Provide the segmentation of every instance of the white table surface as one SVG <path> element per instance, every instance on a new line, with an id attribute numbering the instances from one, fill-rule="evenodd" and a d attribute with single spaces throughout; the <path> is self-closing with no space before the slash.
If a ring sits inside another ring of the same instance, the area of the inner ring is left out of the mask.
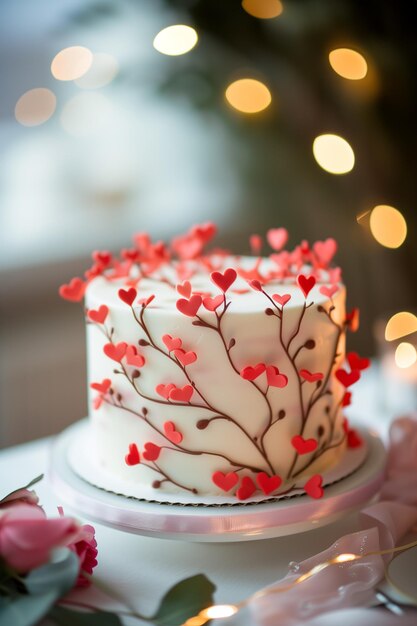
<path id="1" fill-rule="evenodd" d="M 236 603 L 257 590 L 277 580 L 287 572 L 289 562 L 302 560 L 326 548 L 340 536 L 358 529 L 357 516 L 353 514 L 333 524 L 301 534 L 273 539 L 225 544 L 202 544 L 145 537 L 124 533 L 95 523 L 99 554 L 99 564 L 95 571 L 94 576 L 115 592 L 131 606 L 144 614 L 152 614 L 160 599 L 170 586 L 184 578 L 199 573 L 205 573 L 217 587 L 215 597 L 216 603 Z M 0 492 L 5 493 L 28 482 L 37 475 L 47 471 L 52 439 L 43 439 L 0 451 Z M 361 408 L 361 422 L 376 427 L 385 435 L 391 418 L 375 408 L 374 398 L 377 394 L 377 378 L 368 374 L 355 389 L 355 405 L 350 409 L 351 415 L 357 413 L 357 407 Z M 122 608 L 117 602 L 106 598 L 101 591 L 92 588 L 74 593 L 72 599 L 110 609 Z M 54 495 L 46 474 L 45 479 L 35 487 L 48 516 L 57 516 L 57 506 L 61 504 L 58 493 Z M 217 623 L 245 626 L 252 623 L 246 610 L 234 617 Z M 127 617 L 124 624 L 146 624 Z"/>

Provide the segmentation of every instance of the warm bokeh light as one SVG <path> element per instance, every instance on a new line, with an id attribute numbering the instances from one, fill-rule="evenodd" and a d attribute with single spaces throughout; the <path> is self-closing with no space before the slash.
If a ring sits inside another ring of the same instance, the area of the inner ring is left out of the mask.
<path id="1" fill-rule="evenodd" d="M 411 312 L 402 311 L 392 316 L 387 323 L 385 330 L 385 339 L 388 341 L 392 341 L 413 333 L 417 331 L 417 317 Z"/>
<path id="2" fill-rule="evenodd" d="M 61 124 L 65 131 L 71 135 L 78 137 L 89 136 L 103 132 L 114 122 L 114 107 L 109 99 L 100 92 L 85 92 L 77 95 L 68 101 L 62 111 L 60 118 Z"/>
<path id="3" fill-rule="evenodd" d="M 408 368 L 415 364 L 417 360 L 417 352 L 415 346 L 410 343 L 406 342 L 401 342 L 397 347 L 395 353 L 395 362 L 398 367 L 403 369 Z"/>
<path id="4" fill-rule="evenodd" d="M 206 624 L 209 618 L 203 617 L 200 615 L 201 616 L 197 616 L 189 618 L 186 622 L 184 622 L 183 626 L 202 626 Z"/>
<path id="5" fill-rule="evenodd" d="M 238 608 L 233 605 L 213 605 L 202 611 L 200 613 L 201 616 L 209 619 L 213 619 L 226 618 L 231 616 L 238 612 Z"/>
<path id="6" fill-rule="evenodd" d="M 119 65 L 116 59 L 112 55 L 105 53 L 95 53 L 93 56 L 93 61 L 88 71 L 81 77 L 75 81 L 78 87 L 85 89 L 95 89 L 100 88 L 110 83 L 116 76 L 119 70 Z"/>
<path id="7" fill-rule="evenodd" d="M 400 247 L 406 238 L 407 232 L 407 224 L 401 212 L 393 207 L 386 205 L 377 205 L 372 211 L 370 218 L 370 230 L 377 242 L 386 247 L 394 249 Z"/>
<path id="8" fill-rule="evenodd" d="M 352 553 L 344 553 L 339 555 L 333 560 L 338 563 L 342 563 L 351 561 L 355 560 L 360 557 Z"/>
<path id="9" fill-rule="evenodd" d="M 341 48 L 330 51 L 329 55 L 329 62 L 332 68 L 336 73 L 344 78 L 351 80 L 361 80 L 366 76 L 368 69 L 367 63 L 364 57 L 360 53 L 348 48 Z"/>
<path id="10" fill-rule="evenodd" d="M 198 40 L 197 32 L 192 27 L 185 25 L 172 25 L 160 31 L 155 37 L 153 43 L 154 48 L 160 53 L 171 56 L 176 56 L 184 54 L 193 49 Z"/>
<path id="11" fill-rule="evenodd" d="M 355 161 L 355 156 L 353 150 L 348 142 L 340 136 L 333 134 L 324 134 L 317 137 L 313 143 L 313 155 L 319 165 L 326 171 L 333 174 L 344 174 L 349 172 L 353 169 Z"/>
<path id="12" fill-rule="evenodd" d="M 18 122 L 25 126 L 37 126 L 47 121 L 54 113 L 56 106 L 56 98 L 54 93 L 48 89 L 44 88 L 36 88 L 25 92 L 18 100 L 15 106 L 15 117 Z"/>
<path id="13" fill-rule="evenodd" d="M 88 71 L 93 61 L 93 54 L 88 48 L 81 46 L 73 46 L 61 50 L 54 58 L 51 64 L 51 71 L 53 76 L 58 80 L 65 81 L 69 81 L 78 79 Z"/>
<path id="14" fill-rule="evenodd" d="M 281 0 L 242 0 L 242 6 L 245 11 L 252 16 L 261 19 L 269 19 L 277 17 L 283 12 L 283 6 Z"/>
<path id="15" fill-rule="evenodd" d="M 257 113 L 267 108 L 270 104 L 272 100 L 271 93 L 265 84 L 257 80 L 248 78 L 244 78 L 235 81 L 228 86 L 225 93 L 226 98 L 231 106 L 241 112 L 250 114 Z"/>

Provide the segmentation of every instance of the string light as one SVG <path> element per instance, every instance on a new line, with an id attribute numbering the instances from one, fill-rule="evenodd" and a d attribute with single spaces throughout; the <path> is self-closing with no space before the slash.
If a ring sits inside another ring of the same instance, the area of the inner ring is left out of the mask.
<path id="1" fill-rule="evenodd" d="M 407 235 L 407 224 L 405 219 L 399 210 L 391 206 L 385 205 L 378 205 L 372 210 L 370 218 L 370 230 L 376 241 L 385 247 L 394 249 L 400 247 L 405 240 Z"/>
<path id="2" fill-rule="evenodd" d="M 283 6 L 281 0 L 242 0 L 242 8 L 250 15 L 259 19 L 271 19 L 280 16 L 283 11 Z"/>
<path id="3" fill-rule="evenodd" d="M 417 332 L 417 317 L 413 313 L 405 311 L 395 313 L 388 321 L 385 330 L 385 339 L 388 341 L 396 340 L 412 333 Z"/>
<path id="4" fill-rule="evenodd" d="M 395 362 L 398 367 L 402 369 L 409 368 L 417 362 L 417 352 L 415 346 L 410 343 L 406 342 L 401 342 L 397 347 L 395 353 Z"/>
<path id="5" fill-rule="evenodd" d="M 93 54 L 88 48 L 81 46 L 73 46 L 61 50 L 53 59 L 51 65 L 51 73 L 57 80 L 66 81 L 76 80 L 85 74 L 89 69 L 93 60 Z"/>
<path id="6" fill-rule="evenodd" d="M 153 45 L 156 50 L 161 53 L 170 56 L 177 56 L 185 54 L 194 48 L 198 40 L 197 32 L 192 27 L 185 25 L 172 25 L 160 31 L 155 37 L 153 41 Z"/>
<path id="7" fill-rule="evenodd" d="M 93 61 L 88 71 L 81 77 L 75 81 L 77 86 L 84 89 L 95 89 L 100 88 L 110 83 L 118 73 L 119 69 L 119 65 L 116 59 L 112 55 L 105 53 L 95 53 L 93 56 Z"/>
<path id="8" fill-rule="evenodd" d="M 360 53 L 352 49 L 346 48 L 333 49 L 329 54 L 329 62 L 333 70 L 342 77 L 349 80 L 361 80 L 367 75 L 368 67 L 366 60 Z"/>
<path id="9" fill-rule="evenodd" d="M 36 88 L 27 91 L 19 98 L 15 106 L 15 117 L 18 122 L 24 126 L 35 126 L 45 123 L 53 114 L 56 107 L 56 96 L 51 90 L 44 88 Z"/>
<path id="10" fill-rule="evenodd" d="M 348 173 L 353 169 L 355 162 L 355 157 L 353 149 L 347 141 L 338 135 L 332 134 L 324 134 L 315 138 L 313 145 L 313 156 L 321 168 L 330 173 L 339 175 Z"/>
<path id="11" fill-rule="evenodd" d="M 225 93 L 225 96 L 229 104 L 234 108 L 243 113 L 252 114 L 260 112 L 267 108 L 270 104 L 272 100 L 271 94 L 267 86 L 258 80 L 248 78 L 244 78 L 235 81 L 228 86 Z"/>

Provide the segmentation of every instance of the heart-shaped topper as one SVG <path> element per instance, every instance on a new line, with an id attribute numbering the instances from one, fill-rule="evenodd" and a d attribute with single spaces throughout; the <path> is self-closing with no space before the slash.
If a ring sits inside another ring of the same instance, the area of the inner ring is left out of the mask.
<path id="1" fill-rule="evenodd" d="M 277 294 L 273 294 L 272 296 L 273 300 L 277 302 L 281 307 L 284 307 L 287 302 L 291 299 L 291 295 L 289 294 L 285 294 L 281 295 Z"/>
<path id="2" fill-rule="evenodd" d="M 211 273 L 211 279 L 213 283 L 217 286 L 225 293 L 235 281 L 237 277 L 237 273 L 235 269 L 231 268 L 227 268 L 223 273 L 216 271 Z"/>
<path id="3" fill-rule="evenodd" d="M 288 385 L 288 380 L 287 376 L 281 373 L 277 367 L 273 365 L 266 366 L 267 381 L 268 385 L 274 387 L 283 388 Z"/>
<path id="4" fill-rule="evenodd" d="M 139 451 L 136 444 L 132 443 L 133 444 L 129 444 L 129 451 L 127 455 L 125 455 L 125 461 L 127 465 L 132 466 L 136 465 L 140 463 L 140 456 Z"/>
<path id="5" fill-rule="evenodd" d="M 268 230 L 267 235 L 267 240 L 269 244 L 275 251 L 279 251 L 284 247 L 287 242 L 288 238 L 288 231 L 284 228 L 278 228 L 276 229 L 272 229 Z"/>
<path id="6" fill-rule="evenodd" d="M 321 294 L 329 298 L 331 298 L 338 292 L 339 288 L 337 284 L 332 284 L 334 285 L 326 286 L 324 285 L 320 286 L 319 290 Z"/>
<path id="7" fill-rule="evenodd" d="M 346 389 L 358 381 L 360 377 L 360 370 L 352 370 L 350 373 L 343 369 L 339 369 L 334 373 L 337 379 Z"/>
<path id="8" fill-rule="evenodd" d="M 119 289 L 118 294 L 119 298 L 124 302 L 130 306 L 131 306 L 135 299 L 137 295 L 137 290 L 133 287 L 131 287 L 131 288 L 127 290 L 123 289 Z"/>
<path id="9" fill-rule="evenodd" d="M 187 280 L 181 284 L 177 284 L 176 287 L 178 293 L 184 297 L 184 298 L 189 299 L 191 295 L 192 289 L 191 283 Z"/>
<path id="10" fill-rule="evenodd" d="M 139 353 L 134 345 L 129 345 L 126 350 L 126 360 L 127 364 L 139 368 L 143 367 L 145 363 L 145 358 Z"/>
<path id="11" fill-rule="evenodd" d="M 90 383 L 90 387 L 100 393 L 105 394 L 107 393 L 111 386 L 112 381 L 109 379 L 103 379 L 101 383 L 95 382 Z"/>
<path id="12" fill-rule="evenodd" d="M 180 338 L 174 337 L 173 338 L 170 334 L 167 334 L 163 335 L 162 340 L 169 352 L 178 349 L 182 347 L 182 341 Z"/>
<path id="13" fill-rule="evenodd" d="M 269 476 L 264 472 L 259 472 L 256 476 L 256 480 L 258 485 L 265 495 L 269 495 L 275 491 L 281 486 L 282 482 L 281 477 L 277 475 Z"/>
<path id="14" fill-rule="evenodd" d="M 260 235 L 256 234 L 252 234 L 249 239 L 250 247 L 253 255 L 259 255 L 261 251 L 262 247 L 262 239 Z"/>
<path id="15" fill-rule="evenodd" d="M 241 484 L 236 493 L 237 498 L 242 501 L 250 498 L 254 494 L 256 490 L 256 486 L 252 479 L 248 476 L 244 476 L 242 479 Z"/>
<path id="16" fill-rule="evenodd" d="M 307 381 L 308 382 L 313 383 L 323 379 L 324 375 L 320 372 L 312 373 L 309 370 L 305 369 L 301 369 L 299 372 L 300 377 Z"/>
<path id="17" fill-rule="evenodd" d="M 107 316 L 109 312 L 109 310 L 107 306 L 103 304 L 96 310 L 92 309 L 88 310 L 87 315 L 90 320 L 96 323 L 102 324 L 105 321 Z"/>
<path id="18" fill-rule="evenodd" d="M 304 295 L 305 299 L 315 285 L 316 283 L 316 279 L 314 276 L 310 275 L 311 276 L 306 276 L 302 274 L 301 274 L 297 276 L 297 282 Z"/>
<path id="19" fill-rule="evenodd" d="M 207 297 L 203 298 L 203 305 L 206 309 L 210 311 L 214 311 L 223 303 L 224 299 L 224 295 L 220 294 L 216 296 L 212 298 L 213 297 Z"/>
<path id="20" fill-rule="evenodd" d="M 337 242 L 333 238 L 329 238 L 324 241 L 318 241 L 313 244 L 313 250 L 316 257 L 319 262 L 322 266 L 328 265 L 337 251 Z"/>
<path id="21" fill-rule="evenodd" d="M 81 301 L 84 296 L 85 291 L 87 284 L 83 282 L 81 278 L 76 277 L 71 280 L 69 284 L 64 284 L 59 287 L 59 295 L 64 299 L 75 302 Z"/>
<path id="22" fill-rule="evenodd" d="M 106 250 L 102 251 L 96 251 L 93 251 L 92 256 L 93 260 L 103 269 L 109 266 L 112 260 L 112 256 L 110 252 Z"/>
<path id="23" fill-rule="evenodd" d="M 226 474 L 220 471 L 213 472 L 212 479 L 213 483 L 225 492 L 229 492 L 238 482 L 239 478 L 236 472 L 230 472 Z"/>
<path id="24" fill-rule="evenodd" d="M 154 461 L 158 459 L 161 451 L 161 447 L 151 442 L 146 442 L 144 445 L 144 450 L 142 454 L 143 458 L 149 461 Z"/>
<path id="25" fill-rule="evenodd" d="M 177 300 L 176 305 L 177 309 L 182 313 L 188 316 L 193 317 L 196 315 L 202 303 L 202 299 L 200 295 L 193 295 L 189 300 L 185 299 L 181 299 Z"/>
<path id="26" fill-rule="evenodd" d="M 247 366 L 240 371 L 240 374 L 243 379 L 253 381 L 263 373 L 266 369 L 266 365 L 263 363 L 259 363 L 254 366 Z"/>
<path id="27" fill-rule="evenodd" d="M 117 344 L 108 343 L 103 346 L 103 350 L 106 355 L 111 359 L 117 362 L 121 362 L 126 353 L 127 343 L 123 342 L 120 342 Z"/>
<path id="28" fill-rule="evenodd" d="M 322 487 L 323 479 L 322 475 L 316 474 L 311 477 L 306 483 L 304 487 L 305 492 L 311 497 L 316 499 L 320 499 L 322 497 L 324 492 Z"/>
<path id="29" fill-rule="evenodd" d="M 168 421 L 164 423 L 164 431 L 167 438 L 173 443 L 177 445 L 178 445 L 182 442 L 183 438 L 183 437 L 182 433 L 176 430 L 176 428 L 175 424 L 171 421 Z"/>
<path id="30" fill-rule="evenodd" d="M 353 352 L 349 352 L 346 356 L 348 362 L 350 366 L 351 370 L 357 369 L 358 370 L 362 370 L 367 369 L 370 365 L 370 360 L 364 357 L 360 357 L 357 353 Z"/>
<path id="31" fill-rule="evenodd" d="M 296 435 L 290 440 L 293 446 L 300 455 L 311 453 L 317 449 L 318 444 L 317 440 L 312 438 L 308 439 L 304 439 L 301 435 Z"/>

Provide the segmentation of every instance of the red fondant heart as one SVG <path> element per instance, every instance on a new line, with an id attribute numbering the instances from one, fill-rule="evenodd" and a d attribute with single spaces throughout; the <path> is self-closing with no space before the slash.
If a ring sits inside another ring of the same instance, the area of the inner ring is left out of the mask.
<path id="1" fill-rule="evenodd" d="M 143 458 L 149 461 L 154 461 L 158 459 L 161 449 L 161 447 L 151 442 L 148 442 L 144 444 L 144 450 L 142 454 Z"/>
<path id="2" fill-rule="evenodd" d="M 108 314 L 109 310 L 107 306 L 103 304 L 103 305 L 100 306 L 98 310 L 94 310 L 94 309 L 89 310 L 87 314 L 90 320 L 97 323 L 102 324 L 105 320 Z"/>
<path id="3" fill-rule="evenodd" d="M 270 246 L 276 251 L 281 250 L 285 245 L 288 239 L 288 231 L 284 228 L 278 228 L 276 229 L 270 229 L 267 233 L 267 240 Z"/>
<path id="4" fill-rule="evenodd" d="M 135 288 L 131 287 L 129 290 L 119 289 L 118 294 L 120 299 L 124 302 L 129 305 L 132 305 L 137 295 L 137 291 Z"/>
<path id="5" fill-rule="evenodd" d="M 362 440 L 358 434 L 356 430 L 352 429 L 348 430 L 347 437 L 347 443 L 349 448 L 356 448 L 361 446 L 362 444 Z"/>
<path id="6" fill-rule="evenodd" d="M 144 307 L 148 306 L 155 298 L 155 295 L 153 294 L 152 293 L 149 297 L 138 300 L 139 304 L 140 304 Z"/>
<path id="7" fill-rule="evenodd" d="M 300 435 L 296 435 L 290 440 L 293 446 L 300 455 L 310 453 L 316 450 L 318 445 L 317 440 L 313 439 L 305 439 Z"/>
<path id="8" fill-rule="evenodd" d="M 61 297 L 67 300 L 76 302 L 81 301 L 84 295 L 87 284 L 83 282 L 81 278 L 76 277 L 71 280 L 69 284 L 64 284 L 59 287 L 59 293 Z"/>
<path id="9" fill-rule="evenodd" d="M 352 396 L 351 392 L 346 391 L 343 398 L 342 405 L 344 407 L 349 406 L 351 403 L 351 396 Z"/>
<path id="10" fill-rule="evenodd" d="M 206 309 L 210 311 L 214 311 L 215 310 L 222 304 L 224 300 L 224 296 L 223 295 L 219 295 L 212 298 L 211 297 L 207 297 L 203 299 L 203 304 Z"/>
<path id="11" fill-rule="evenodd" d="M 121 342 L 117 344 L 108 343 L 103 346 L 103 350 L 106 355 L 113 360 L 120 362 L 126 354 L 127 345 L 125 342 Z"/>
<path id="12" fill-rule="evenodd" d="M 313 498 L 318 499 L 322 497 L 324 492 L 322 486 L 323 479 L 321 475 L 317 474 L 312 476 L 307 482 L 304 486 L 304 489 L 309 496 Z"/>
<path id="13" fill-rule="evenodd" d="M 164 430 L 166 437 L 173 443 L 179 445 L 183 439 L 183 435 L 178 431 L 177 431 L 174 423 L 170 421 L 168 421 L 164 423 Z"/>
<path id="14" fill-rule="evenodd" d="M 90 387 L 95 390 L 103 394 L 107 393 L 107 392 L 111 386 L 111 380 L 109 379 L 103 379 L 102 383 L 94 382 L 90 383 Z"/>
<path id="15" fill-rule="evenodd" d="M 125 457 L 125 461 L 127 465 L 131 466 L 136 465 L 140 463 L 140 456 L 139 451 L 136 444 L 132 443 L 133 444 L 129 444 L 129 452 Z"/>
<path id="16" fill-rule="evenodd" d="M 225 293 L 229 288 L 235 281 L 237 277 L 236 270 L 232 268 L 228 268 L 222 273 L 217 271 L 211 273 L 211 279 L 216 286 L 218 286 Z"/>
<path id="17" fill-rule="evenodd" d="M 323 379 L 324 375 L 320 372 L 312 373 L 309 370 L 305 369 L 301 369 L 299 372 L 300 377 L 301 377 L 308 382 L 312 383 Z"/>
<path id="18" fill-rule="evenodd" d="M 190 364 L 191 364 L 197 360 L 197 356 L 195 352 L 189 351 L 187 352 L 182 349 L 178 349 L 173 351 L 175 356 L 178 360 L 184 367 Z"/>
<path id="19" fill-rule="evenodd" d="M 349 363 L 351 370 L 362 370 L 367 369 L 370 365 L 370 360 L 364 357 L 360 357 L 357 353 L 351 352 L 346 355 L 348 363 Z"/>
<path id="20" fill-rule="evenodd" d="M 306 276 L 302 274 L 301 274 L 297 276 L 297 282 L 303 293 L 305 297 L 306 298 L 309 293 L 316 283 L 316 279 L 314 276 L 310 275 L 311 276 Z"/>
<path id="21" fill-rule="evenodd" d="M 315 242 L 313 246 L 313 250 L 319 262 L 323 265 L 328 265 L 332 259 L 337 250 L 337 242 L 333 238 L 329 238 L 324 241 L 319 241 Z"/>
<path id="22" fill-rule="evenodd" d="M 191 233 L 200 238 L 204 243 L 208 242 L 213 238 L 217 231 L 217 227 L 214 223 L 210 222 L 205 222 L 207 223 L 197 225 L 191 228 Z"/>
<path id="23" fill-rule="evenodd" d="M 262 284 L 259 280 L 255 279 L 249 281 L 249 285 L 255 290 L 258 291 L 262 291 Z"/>
<path id="24" fill-rule="evenodd" d="M 351 332 L 355 332 L 358 330 L 360 322 L 360 316 L 359 309 L 357 308 L 353 308 L 350 312 L 346 313 L 346 322 L 347 326 Z"/>
<path id="25" fill-rule="evenodd" d="M 101 406 L 103 402 L 103 396 L 101 395 L 97 395 L 93 400 L 92 405 L 93 403 L 93 408 L 94 410 L 98 410 Z"/>
<path id="26" fill-rule="evenodd" d="M 179 338 L 173 337 L 169 334 L 165 334 L 162 338 L 162 340 L 169 352 L 181 348 L 182 344 L 182 340 Z"/>
<path id="27" fill-rule="evenodd" d="M 266 367 L 267 383 L 269 384 L 267 385 L 282 388 L 288 384 L 288 380 L 287 376 L 279 372 L 279 370 L 275 365 L 270 365 Z"/>
<path id="28" fill-rule="evenodd" d="M 169 399 L 171 400 L 188 403 L 192 397 L 194 389 L 191 385 L 186 385 L 181 388 L 176 388 L 172 389 L 169 393 Z"/>
<path id="29" fill-rule="evenodd" d="M 261 472 L 257 474 L 256 478 L 258 485 L 265 495 L 268 495 L 278 489 L 282 483 L 281 477 L 277 475 L 269 476 L 264 472 Z"/>
<path id="30" fill-rule="evenodd" d="M 238 482 L 239 480 L 238 474 L 234 472 L 230 472 L 226 474 L 220 471 L 213 472 L 212 479 L 213 483 L 221 489 L 226 492 L 230 491 Z"/>
<path id="31" fill-rule="evenodd" d="M 176 303 L 177 309 L 182 313 L 193 318 L 197 313 L 202 303 L 202 299 L 200 295 L 193 295 L 189 300 L 185 299 L 179 299 Z"/>
<path id="32" fill-rule="evenodd" d="M 281 295 L 277 294 L 273 294 L 272 297 L 275 301 L 283 307 L 291 298 L 291 295 L 289 294 L 285 294 Z"/>
<path id="33" fill-rule="evenodd" d="M 237 498 L 240 500 L 245 500 L 249 498 L 254 494 L 256 490 L 256 486 L 253 481 L 249 476 L 244 476 L 242 480 L 241 484 L 236 493 Z"/>
<path id="34" fill-rule="evenodd" d="M 103 268 L 107 267 L 111 263 L 112 259 L 112 254 L 108 251 L 93 251 L 92 256 L 93 260 L 99 265 Z"/>
<path id="35" fill-rule="evenodd" d="M 181 284 L 176 285 L 177 292 L 185 298 L 188 299 L 190 298 L 192 289 L 190 281 L 186 281 Z"/>
<path id="36" fill-rule="evenodd" d="M 159 395 L 166 399 L 168 399 L 171 391 L 176 388 L 174 384 L 170 383 L 166 385 L 164 384 L 160 384 L 156 386 L 155 390 L 158 394 Z"/>
<path id="37" fill-rule="evenodd" d="M 126 350 L 126 361 L 128 365 L 134 366 L 140 368 L 145 364 L 145 358 L 139 353 L 134 345 L 129 345 Z"/>
<path id="38" fill-rule="evenodd" d="M 336 378 L 347 388 L 359 380 L 360 376 L 360 370 L 352 370 L 350 373 L 343 369 L 338 369 L 335 373 Z"/>
<path id="39" fill-rule="evenodd" d="M 134 262 L 139 258 L 140 254 L 139 250 L 135 248 L 131 248 L 129 249 L 125 248 L 121 250 L 121 256 L 128 261 Z"/>
<path id="40" fill-rule="evenodd" d="M 320 293 L 324 295 L 329 298 L 332 298 L 339 289 L 338 285 L 334 284 L 335 285 L 328 286 L 324 286 L 324 285 L 319 288 Z"/>
<path id="41" fill-rule="evenodd" d="M 253 381 L 254 380 L 263 373 L 266 369 L 266 365 L 263 363 L 258 363 L 258 364 L 252 367 L 253 366 L 248 366 L 242 369 L 240 373 L 241 377 L 247 380 Z"/>

